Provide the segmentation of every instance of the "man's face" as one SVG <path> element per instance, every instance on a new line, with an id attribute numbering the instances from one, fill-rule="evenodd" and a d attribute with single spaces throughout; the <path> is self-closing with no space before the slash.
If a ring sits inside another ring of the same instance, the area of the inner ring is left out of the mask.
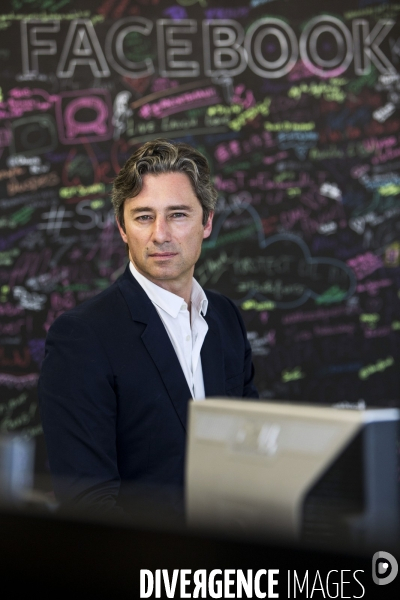
<path id="1" fill-rule="evenodd" d="M 125 201 L 124 210 L 125 233 L 118 222 L 119 231 L 124 242 L 128 244 L 130 258 L 138 271 L 152 282 L 172 291 L 178 287 L 188 285 L 192 278 L 195 264 L 200 256 L 202 240 L 211 234 L 212 226 L 212 213 L 209 217 L 206 224 L 202 224 L 203 214 L 202 207 L 192 188 L 188 176 L 183 173 L 167 173 L 157 175 L 149 174 L 143 175 L 143 187 L 138 195 Z"/>

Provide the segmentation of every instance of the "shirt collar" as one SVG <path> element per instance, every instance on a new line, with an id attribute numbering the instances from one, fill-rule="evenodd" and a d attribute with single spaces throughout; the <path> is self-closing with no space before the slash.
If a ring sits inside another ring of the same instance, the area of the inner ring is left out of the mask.
<path id="1" fill-rule="evenodd" d="M 203 289 L 194 277 L 193 280 L 191 296 L 191 301 L 192 305 L 198 314 L 202 313 L 203 317 L 206 314 L 208 306 L 208 300 L 206 295 Z"/>
<path id="2" fill-rule="evenodd" d="M 152 282 L 140 273 L 130 260 L 129 266 L 132 274 L 147 294 L 151 301 L 174 318 L 176 318 L 183 306 L 186 310 L 187 306 L 183 298 L 159 286 Z M 193 278 L 191 297 L 192 306 L 198 314 L 206 314 L 208 306 L 208 300 L 200 284 Z"/>

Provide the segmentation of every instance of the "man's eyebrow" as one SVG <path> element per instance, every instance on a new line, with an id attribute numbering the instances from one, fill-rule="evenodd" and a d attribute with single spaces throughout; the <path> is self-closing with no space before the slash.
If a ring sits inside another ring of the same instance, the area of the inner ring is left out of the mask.
<path id="1" fill-rule="evenodd" d="M 166 207 L 167 212 L 168 211 L 181 211 L 192 212 L 194 208 L 188 205 L 181 204 L 183 205 L 171 205 Z M 129 213 L 132 215 L 143 212 L 148 212 L 152 213 L 156 210 L 152 207 L 140 206 L 129 209 Z"/>
<path id="2" fill-rule="evenodd" d="M 144 206 L 142 207 L 138 206 L 140 207 L 131 208 L 129 211 L 130 214 L 135 214 L 139 212 L 154 212 L 154 210 L 153 208 Z"/>
<path id="3" fill-rule="evenodd" d="M 193 207 L 190 207 L 192 206 L 181 204 L 183 205 L 172 205 L 167 207 L 167 210 L 174 211 L 182 211 L 191 212 L 193 211 Z"/>

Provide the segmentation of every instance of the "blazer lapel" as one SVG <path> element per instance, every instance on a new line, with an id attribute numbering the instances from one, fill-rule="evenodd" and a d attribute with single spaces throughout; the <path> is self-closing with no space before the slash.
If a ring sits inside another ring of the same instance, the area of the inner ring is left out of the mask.
<path id="1" fill-rule="evenodd" d="M 208 324 L 209 328 L 204 340 L 201 352 L 201 358 L 205 391 L 206 397 L 217 396 L 225 396 L 225 381 L 224 360 L 222 342 L 220 334 L 220 329 L 214 316 L 212 307 L 209 302 L 207 312 L 204 318 Z"/>
<path id="2" fill-rule="evenodd" d="M 121 290 L 127 302 L 133 320 L 148 324 L 141 336 L 143 342 L 151 358 L 155 364 L 185 431 L 187 422 L 187 409 L 188 401 L 192 396 L 175 351 L 164 326 L 152 302 L 130 272 L 129 263 L 124 273 L 118 281 Z"/>
<path id="3" fill-rule="evenodd" d="M 163 324 L 155 308 L 154 310 L 155 314 L 148 322 L 147 326 L 141 337 L 151 357 L 155 364 L 166 387 L 171 400 L 180 419 L 185 430 L 187 422 L 187 405 L 192 396 L 187 383 L 175 351 Z"/>

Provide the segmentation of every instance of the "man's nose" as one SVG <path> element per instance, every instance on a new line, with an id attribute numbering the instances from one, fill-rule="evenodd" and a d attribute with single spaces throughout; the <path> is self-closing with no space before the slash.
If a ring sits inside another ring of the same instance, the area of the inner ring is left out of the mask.
<path id="1" fill-rule="evenodd" d="M 169 224 L 166 218 L 162 216 L 157 216 L 154 221 L 152 235 L 152 242 L 160 244 L 167 242 L 171 240 L 171 236 Z"/>

